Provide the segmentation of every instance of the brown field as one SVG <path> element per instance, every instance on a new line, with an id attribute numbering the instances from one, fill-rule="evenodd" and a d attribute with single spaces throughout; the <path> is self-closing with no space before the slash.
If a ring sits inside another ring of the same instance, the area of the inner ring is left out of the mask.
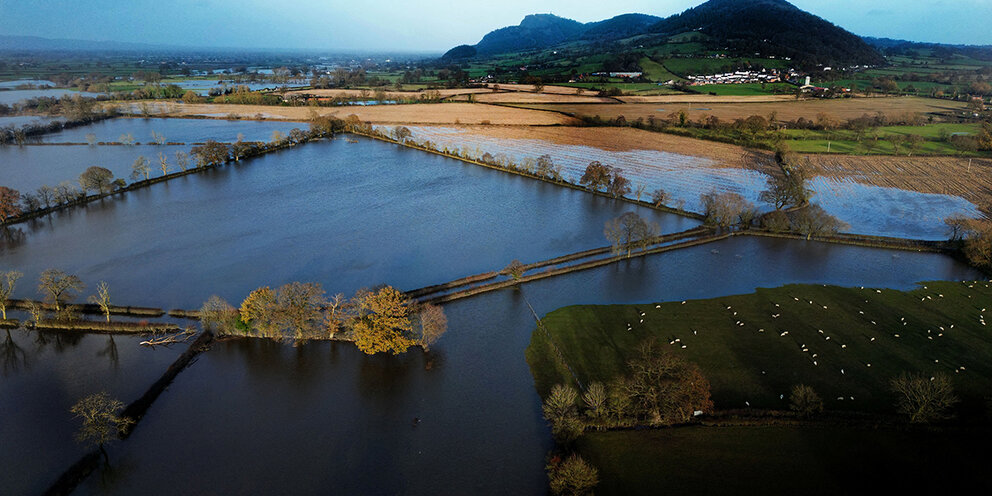
<path id="1" fill-rule="evenodd" d="M 617 104 L 616 100 L 594 96 L 593 94 L 579 95 L 571 94 L 549 93 L 515 92 L 506 92 L 478 94 L 474 96 L 475 101 L 485 103 L 511 103 L 515 104 L 530 103 L 540 104 L 541 103 L 568 103 L 587 104 L 591 103 L 610 104 Z M 467 101 L 469 95 L 460 95 L 451 99 L 457 101 Z"/>
<path id="2" fill-rule="evenodd" d="M 573 95 L 577 94 L 577 89 L 573 87 L 547 85 L 543 88 L 542 93 L 555 94 L 562 94 Z M 534 92 L 534 86 L 529 84 L 508 84 L 500 83 L 499 86 L 501 90 L 510 91 Z M 596 93 L 596 91 L 585 89 L 582 93 L 587 95 Z"/>
<path id="3" fill-rule="evenodd" d="M 289 96 L 294 94 L 309 95 L 314 95 L 320 98 L 358 98 L 361 94 L 361 90 L 349 89 L 309 89 L 307 90 L 298 90 L 285 92 L 285 96 Z M 463 88 L 461 89 L 441 89 L 435 90 L 443 97 L 449 97 L 457 95 L 464 95 L 476 93 L 491 93 L 492 90 L 485 88 Z M 386 91 L 386 99 L 419 99 L 426 92 L 424 91 Z M 374 95 L 374 91 L 368 91 L 369 96 Z"/>
<path id="4" fill-rule="evenodd" d="M 752 103 L 770 102 L 795 101 L 795 97 L 791 95 L 753 95 L 741 96 L 725 95 L 719 96 L 704 94 L 674 94 L 670 95 L 640 96 L 622 96 L 616 98 L 622 102 L 631 104 L 642 103 L 647 103 L 651 104 L 662 103 Z"/>
<path id="5" fill-rule="evenodd" d="M 753 115 L 767 116 L 776 111 L 779 121 L 790 121 L 802 117 L 813 120 L 822 112 L 834 119 L 848 119 L 879 112 L 892 116 L 908 113 L 917 113 L 942 115 L 965 108 L 966 103 L 914 97 L 894 97 L 889 98 L 859 98 L 832 100 L 797 100 L 766 103 L 703 103 L 690 104 L 670 103 L 609 105 L 601 104 L 544 104 L 520 105 L 525 108 L 563 112 L 573 115 L 600 116 L 604 118 L 613 118 L 622 115 L 628 120 L 653 116 L 662 117 L 684 109 L 692 120 L 697 120 L 713 114 L 723 120 L 732 120 Z"/>
<path id="6" fill-rule="evenodd" d="M 474 134 L 496 139 L 526 139 L 539 140 L 559 145 L 581 145 L 613 152 L 625 152 L 639 150 L 654 150 L 713 159 L 719 167 L 738 168 L 747 166 L 744 161 L 745 149 L 738 146 L 628 128 L 610 127 L 568 127 L 560 126 L 550 127 L 506 126 L 460 126 L 460 130 L 467 134 Z"/>
<path id="7" fill-rule="evenodd" d="M 852 180 L 865 184 L 909 190 L 925 193 L 955 195 L 972 202 L 988 215 L 992 215 L 992 159 L 973 159 L 969 169 L 969 159 L 949 157 L 925 157 L 809 155 L 814 174 L 821 176 Z"/>
<path id="8" fill-rule="evenodd" d="M 363 121 L 375 124 L 481 124 L 486 121 L 493 125 L 518 125 L 529 126 L 574 125 L 576 120 L 559 114 L 525 109 L 480 104 L 460 103 L 330 107 L 315 108 L 319 114 L 343 119 L 353 114 Z M 312 107 L 294 107 L 223 104 L 169 104 L 153 103 L 149 105 L 163 116 L 201 116 L 222 117 L 233 115 L 246 119 L 252 119 L 259 115 L 266 119 L 309 121 Z"/>

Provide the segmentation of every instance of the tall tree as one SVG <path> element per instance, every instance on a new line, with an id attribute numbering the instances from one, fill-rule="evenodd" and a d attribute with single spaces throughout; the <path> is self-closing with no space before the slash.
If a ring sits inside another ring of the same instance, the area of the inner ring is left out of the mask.
<path id="1" fill-rule="evenodd" d="M 17 280 L 21 278 L 23 274 L 16 271 L 8 271 L 0 273 L 0 316 L 4 321 L 7 318 L 6 313 L 7 305 L 14 290 Z"/>
<path id="2" fill-rule="evenodd" d="M 110 323 L 111 308 L 111 300 L 109 290 L 109 286 L 105 281 L 101 281 L 97 288 L 97 294 L 89 296 L 89 301 L 94 304 L 98 305 L 105 317 L 107 322 Z"/>
<path id="3" fill-rule="evenodd" d="M 944 419 L 949 417 L 951 408 L 958 402 L 958 398 L 954 395 L 951 379 L 946 374 L 937 373 L 929 377 L 921 374 L 904 374 L 891 381 L 891 389 L 899 395 L 897 407 L 899 413 L 909 416 L 910 422 L 917 423 L 927 423 L 932 421 Z"/>
<path id="4" fill-rule="evenodd" d="M 61 306 L 63 302 L 71 300 L 75 294 L 83 290 L 85 286 L 77 276 L 68 274 L 60 270 L 54 269 L 46 269 L 41 275 L 39 281 L 38 291 L 46 295 L 47 298 L 51 300 L 57 311 L 61 311 Z"/>
<path id="5" fill-rule="evenodd" d="M 609 185 L 611 178 L 611 167 L 603 164 L 597 161 L 592 161 L 587 167 L 583 175 L 580 179 L 580 184 L 586 186 L 593 191 L 597 191 Z"/>
<path id="6" fill-rule="evenodd" d="M 633 247 L 646 248 L 651 238 L 657 237 L 658 225 L 646 221 L 634 212 L 626 212 L 619 217 L 607 222 L 604 229 L 604 234 L 611 243 L 614 253 L 620 254 L 626 251 L 627 258 L 629 258 Z"/>
<path id="7" fill-rule="evenodd" d="M 113 173 L 108 169 L 96 166 L 88 167 L 80 176 L 79 179 L 80 186 L 85 190 L 91 190 L 97 193 L 105 193 L 111 190 L 113 185 Z"/>
<path id="8" fill-rule="evenodd" d="M 151 170 L 149 160 L 142 156 L 139 156 L 132 165 L 132 169 L 131 178 L 136 180 L 142 178 L 148 181 Z"/>
<path id="9" fill-rule="evenodd" d="M 442 307 L 426 303 L 419 306 L 416 318 L 418 326 L 420 330 L 420 343 L 426 352 L 447 330 L 448 321 Z"/>
<path id="10" fill-rule="evenodd" d="M 21 214 L 21 209 L 20 202 L 21 196 L 18 191 L 7 187 L 0 186 L 0 222 L 6 221 L 8 219 Z"/>
<path id="11" fill-rule="evenodd" d="M 379 290 L 361 295 L 356 305 L 359 309 L 359 316 L 353 327 L 355 342 L 359 349 L 368 354 L 375 354 L 380 352 L 403 353 L 411 346 L 416 345 L 416 340 L 411 336 L 412 328 L 406 300 L 402 293 L 391 287 L 387 286 Z"/>
<path id="12" fill-rule="evenodd" d="M 696 411 L 709 412 L 713 407 L 710 394 L 710 385 L 697 366 L 685 360 L 682 356 L 669 353 L 656 341 L 648 340 L 640 345 L 637 356 L 628 362 L 627 367 L 630 374 L 618 383 L 629 397 L 636 413 L 652 424 L 672 424 L 690 421 Z"/>

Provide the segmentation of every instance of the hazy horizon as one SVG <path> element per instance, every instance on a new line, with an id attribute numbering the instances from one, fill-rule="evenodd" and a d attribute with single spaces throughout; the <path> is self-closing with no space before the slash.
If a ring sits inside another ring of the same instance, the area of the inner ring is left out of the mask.
<path id="1" fill-rule="evenodd" d="M 582 22 L 598 21 L 626 13 L 642 13 L 666 17 L 703 3 L 703 0 L 624 0 L 609 3 L 559 0 L 536 2 L 520 0 L 475 4 L 438 0 L 415 2 L 383 0 L 374 5 L 307 0 L 296 2 L 294 7 L 272 8 L 273 3 L 254 0 L 178 0 L 168 3 L 149 0 L 134 0 L 124 3 L 108 0 L 23 0 L 16 2 L 0 0 L 0 34 L 7 35 L 211 48 L 276 49 L 424 53 L 442 52 L 459 44 L 475 44 L 490 30 L 518 24 L 526 14 L 550 13 Z M 992 44 L 992 33 L 985 26 L 992 15 L 992 3 L 980 0 L 936 1 L 908 0 L 877 0 L 866 10 L 863 2 L 852 0 L 821 1 L 795 0 L 791 3 L 859 35 L 903 39 L 914 41 L 980 45 Z"/>

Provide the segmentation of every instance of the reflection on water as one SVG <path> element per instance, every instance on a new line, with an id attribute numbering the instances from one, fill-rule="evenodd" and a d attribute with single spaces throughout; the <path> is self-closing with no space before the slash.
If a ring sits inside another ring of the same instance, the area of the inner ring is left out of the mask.
<path id="1" fill-rule="evenodd" d="M 438 355 L 428 370 L 428 356 L 416 350 L 401 357 L 366 357 L 346 343 L 311 343 L 298 347 L 258 341 L 231 341 L 217 345 L 177 379 L 133 436 L 112 455 L 118 464 L 127 463 L 134 471 L 111 486 L 88 480 L 83 492 L 105 494 L 196 492 L 207 486 L 222 494 L 326 494 L 329 490 L 346 494 L 446 494 L 454 488 L 474 494 L 543 494 L 547 486 L 542 467 L 550 442 L 524 352 L 535 326 L 522 296 L 532 302 L 540 315 L 567 305 L 654 302 L 737 294 L 788 283 L 820 283 L 908 288 L 919 280 L 972 278 L 978 274 L 949 258 L 938 255 L 887 251 L 770 239 L 732 238 L 721 242 L 529 283 L 521 289 L 490 293 L 445 305 L 450 330 L 435 347 Z M 192 424 L 186 420 L 190 413 L 222 422 Z M 168 474 L 159 470 L 162 459 L 175 460 Z M 264 456 L 232 457 L 230 453 L 268 453 Z M 227 477 L 233 471 L 251 476 Z"/>

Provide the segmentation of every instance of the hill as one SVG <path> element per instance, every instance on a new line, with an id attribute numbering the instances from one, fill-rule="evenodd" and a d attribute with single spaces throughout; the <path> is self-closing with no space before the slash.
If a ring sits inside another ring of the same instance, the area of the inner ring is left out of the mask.
<path id="1" fill-rule="evenodd" d="M 502 28 L 489 33 L 476 45 L 474 54 L 465 44 L 445 54 L 445 59 L 483 59 L 498 54 L 557 48 L 567 45 L 573 53 L 584 49 L 589 53 L 605 49 L 616 52 L 631 51 L 631 38 L 638 37 L 637 50 L 650 53 L 679 39 L 689 37 L 700 42 L 696 47 L 701 53 L 724 52 L 731 56 L 791 58 L 797 65 L 809 67 L 820 65 L 843 66 L 882 64 L 884 60 L 880 53 L 861 38 L 827 21 L 801 10 L 784 0 L 710 0 L 700 5 L 664 19 L 646 14 L 624 14 L 607 20 L 584 24 L 549 14 L 527 16 L 518 26 Z"/>

